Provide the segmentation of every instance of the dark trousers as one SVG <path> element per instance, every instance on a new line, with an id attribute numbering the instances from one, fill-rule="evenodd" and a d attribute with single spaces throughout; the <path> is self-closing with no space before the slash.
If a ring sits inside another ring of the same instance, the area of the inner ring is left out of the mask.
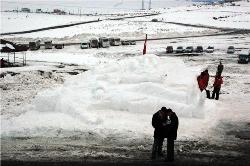
<path id="1" fill-rule="evenodd" d="M 174 139 L 168 138 L 167 141 L 167 160 L 169 161 L 173 161 L 174 159 Z"/>
<path id="2" fill-rule="evenodd" d="M 162 154 L 162 147 L 164 139 L 165 138 L 159 138 L 155 137 L 154 140 L 154 142 L 152 150 L 152 159 L 154 159 Z M 174 139 L 168 138 L 167 141 L 167 160 L 172 161 L 174 160 Z"/>
<path id="3" fill-rule="evenodd" d="M 210 99 L 210 90 L 206 90 L 206 94 L 208 99 Z"/>
<path id="4" fill-rule="evenodd" d="M 219 100 L 219 97 L 220 87 L 214 87 L 214 89 L 212 95 L 212 99 L 214 99 L 214 96 L 216 100 Z"/>
<path id="5" fill-rule="evenodd" d="M 153 159 L 161 155 L 162 153 L 162 147 L 164 139 L 165 138 L 159 137 L 154 137 L 154 141 L 152 151 L 152 159 Z"/>

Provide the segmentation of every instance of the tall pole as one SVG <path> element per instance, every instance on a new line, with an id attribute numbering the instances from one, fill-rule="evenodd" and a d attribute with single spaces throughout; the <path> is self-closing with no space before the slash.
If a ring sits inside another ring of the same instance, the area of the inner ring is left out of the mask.
<path id="1" fill-rule="evenodd" d="M 149 11 L 151 8 L 151 0 L 149 2 Z"/>
<path id="2" fill-rule="evenodd" d="M 144 5 L 144 0 L 142 0 L 142 10 L 145 10 Z"/>

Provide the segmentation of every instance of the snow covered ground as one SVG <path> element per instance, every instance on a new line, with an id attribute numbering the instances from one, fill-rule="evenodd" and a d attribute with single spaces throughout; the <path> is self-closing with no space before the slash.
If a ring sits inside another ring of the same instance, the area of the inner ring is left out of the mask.
<path id="1" fill-rule="evenodd" d="M 11 40 L 26 41 L 36 38 L 49 38 L 62 42 L 73 42 L 94 36 L 111 35 L 132 38 L 137 38 L 149 33 L 149 37 L 178 36 L 186 36 L 192 34 L 201 34 L 198 38 L 175 39 L 158 41 L 148 41 L 148 55 L 141 55 L 144 42 L 139 42 L 135 45 L 83 50 L 78 45 L 68 46 L 61 50 L 46 50 L 42 47 L 39 51 L 27 51 L 27 66 L 16 68 L 1 68 L 0 88 L 1 96 L 1 126 L 2 158 L 7 159 L 34 160 L 59 158 L 78 159 L 89 157 L 126 158 L 145 159 L 150 156 L 153 130 L 151 123 L 152 114 L 164 106 L 172 108 L 180 118 L 180 124 L 178 132 L 177 151 L 179 156 L 192 155 L 196 157 L 202 155 L 228 160 L 229 158 L 246 160 L 249 156 L 249 124 L 250 120 L 249 111 L 250 103 L 249 80 L 250 70 L 249 65 L 237 64 L 237 53 L 241 50 L 249 50 L 250 34 L 241 34 L 207 37 L 202 37 L 202 34 L 218 32 L 212 29 L 188 27 L 157 22 L 149 22 L 153 17 L 140 19 L 131 19 L 116 21 L 107 20 L 102 22 L 61 29 L 21 35 L 12 36 Z M 207 68 L 211 76 L 208 89 L 212 90 L 213 78 L 220 59 L 225 67 L 223 73 L 224 80 L 219 101 L 206 99 L 204 93 L 200 93 L 197 86 L 196 77 L 203 70 Z M 211 54 L 206 53 L 196 57 L 177 57 L 165 54 L 166 45 L 179 46 L 196 46 L 201 45 L 205 48 L 210 45 L 215 47 L 215 52 Z M 231 10 L 239 10 L 239 6 L 214 7 L 210 6 L 211 10 Z M 236 53 L 230 55 L 226 54 L 226 48 L 231 45 L 235 45 Z M 241 5 L 243 14 L 238 18 L 243 20 L 248 14 Z M 231 24 L 229 19 L 230 26 L 225 27 L 241 28 L 242 24 Z M 178 8 L 173 8 L 184 16 L 190 17 Z M 197 7 L 188 7 L 186 9 L 195 8 L 195 12 L 200 11 Z M 239 2 L 247 8 L 249 3 Z M 190 24 L 197 24 L 194 18 Z M 181 22 L 186 23 L 185 20 L 176 19 Z M 212 26 L 217 26 L 216 22 L 212 22 Z M 201 6 L 201 10 L 209 7 Z M 201 20 L 199 24 L 204 24 Z"/>
<path id="2" fill-rule="evenodd" d="M 66 24 L 80 22 L 85 21 L 96 20 L 100 17 L 96 16 L 81 16 L 63 15 L 36 13 L 24 13 L 18 12 L 20 13 L 12 12 L 1 12 L 1 30 L 0 28 L 1 33 L 23 31 L 29 30 L 36 29 L 53 26 Z"/>

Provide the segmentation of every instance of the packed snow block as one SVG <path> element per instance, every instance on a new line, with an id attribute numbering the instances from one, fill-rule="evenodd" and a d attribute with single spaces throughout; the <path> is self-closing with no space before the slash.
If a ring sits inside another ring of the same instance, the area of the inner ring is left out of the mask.
<path id="1" fill-rule="evenodd" d="M 24 107 L 26 113 L 3 122 L 3 128 L 6 133 L 16 130 L 40 135 L 36 130 L 43 131 L 40 134 L 48 132 L 52 135 L 56 133 L 57 129 L 73 131 L 78 130 L 88 133 L 89 132 L 102 133 L 102 131 L 111 131 L 107 133 L 104 132 L 104 136 L 114 132 L 123 133 L 127 131 L 133 135 L 142 133 L 150 135 L 152 132 L 151 119 L 153 114 L 163 106 L 170 108 L 181 118 L 197 119 L 204 119 L 209 111 L 213 110 L 213 106 L 207 101 L 205 93 L 201 93 L 197 85 L 196 76 L 197 71 L 191 70 L 191 67 L 185 65 L 183 61 L 179 59 L 168 57 L 160 57 L 153 55 L 146 55 L 126 58 L 101 64 L 97 67 L 75 76 L 68 79 L 59 87 L 48 89 L 38 94 L 28 107 Z M 180 122 L 183 124 L 187 123 L 187 120 Z"/>

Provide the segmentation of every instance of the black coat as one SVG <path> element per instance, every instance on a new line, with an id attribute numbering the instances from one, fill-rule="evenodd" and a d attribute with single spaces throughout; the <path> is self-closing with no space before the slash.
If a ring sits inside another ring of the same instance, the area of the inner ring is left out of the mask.
<path id="1" fill-rule="evenodd" d="M 170 116 L 171 123 L 166 125 L 165 126 L 167 120 L 166 118 L 162 119 L 160 116 L 159 110 L 158 112 L 153 115 L 152 121 L 152 125 L 155 129 L 154 133 L 154 137 L 161 138 L 167 138 L 174 139 L 174 141 L 177 137 L 178 124 L 178 122 L 179 124 L 177 115 L 173 112 L 172 113 Z"/>

